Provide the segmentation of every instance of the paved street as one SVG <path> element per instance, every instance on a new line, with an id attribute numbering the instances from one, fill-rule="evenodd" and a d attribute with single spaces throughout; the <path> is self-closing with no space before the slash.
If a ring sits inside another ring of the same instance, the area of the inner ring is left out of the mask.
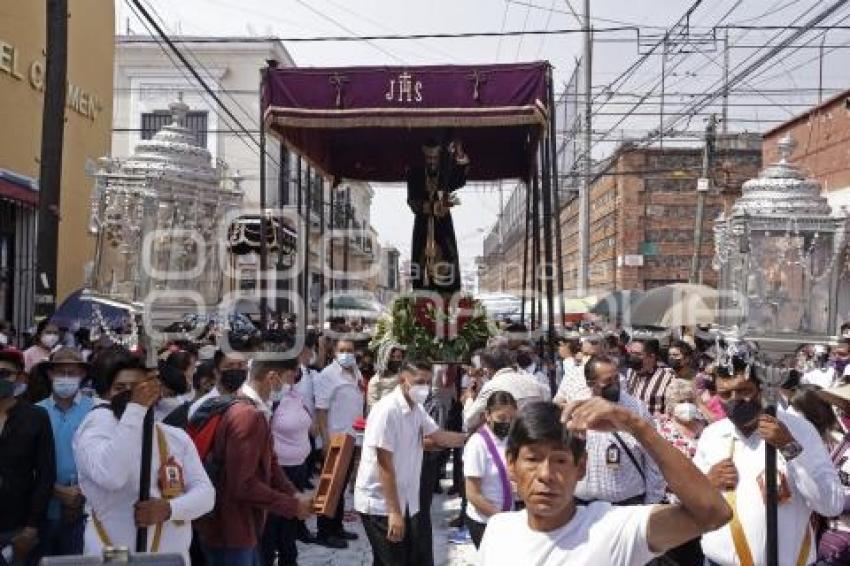
<path id="1" fill-rule="evenodd" d="M 476 551 L 471 541 L 463 544 L 449 543 L 449 537 L 456 530 L 447 527 L 447 521 L 458 514 L 460 505 L 460 498 L 443 495 L 435 495 L 432 511 L 432 517 L 434 533 L 434 549 L 435 565 L 440 566 L 448 565 L 455 566 L 473 566 L 477 564 Z M 299 566 L 371 566 L 372 562 L 371 548 L 358 517 L 351 511 L 346 518 L 352 518 L 353 522 L 346 522 L 345 528 L 358 534 L 360 539 L 351 543 L 347 550 L 336 550 L 316 545 L 308 545 L 298 542 L 299 558 Z M 346 501 L 346 511 L 352 510 L 351 494 L 348 494 Z M 309 522 L 310 529 L 315 533 L 315 518 Z M 444 480 L 444 492 L 450 483 Z"/>

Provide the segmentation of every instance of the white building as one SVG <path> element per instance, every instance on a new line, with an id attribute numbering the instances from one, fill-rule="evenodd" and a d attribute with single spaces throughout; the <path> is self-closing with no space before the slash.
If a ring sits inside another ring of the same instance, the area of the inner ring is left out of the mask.
<path id="1" fill-rule="evenodd" d="M 166 121 L 168 105 L 181 93 L 190 110 L 187 125 L 197 132 L 199 144 L 207 148 L 215 160 L 226 164 L 231 175 L 239 175 L 245 195 L 243 207 L 246 212 L 257 212 L 260 200 L 259 163 L 259 94 L 260 72 L 270 59 L 277 61 L 279 67 L 293 67 L 295 63 L 281 41 L 275 38 L 177 37 L 173 39 L 208 85 L 227 106 L 251 135 L 247 135 L 235 124 L 170 52 L 166 54 L 158 42 L 149 36 L 123 35 L 116 37 L 115 70 L 113 155 L 120 158 L 131 155 L 136 143 L 153 135 Z M 376 234 L 370 224 L 370 209 L 374 191 L 368 183 L 344 182 L 334 190 L 332 215 L 330 184 L 283 146 L 272 135 L 267 135 L 266 204 L 268 208 L 278 208 L 295 219 L 300 196 L 302 218 L 307 218 L 308 192 L 310 196 L 310 238 L 305 238 L 306 221 L 298 230 L 299 250 L 308 249 L 308 295 L 314 322 L 322 292 L 344 289 L 374 291 L 376 286 L 366 282 L 376 278 L 380 261 Z M 256 288 L 257 256 L 238 257 L 242 290 Z M 303 279 L 279 277 L 281 294 L 303 288 Z M 348 277 L 342 272 L 346 254 L 342 234 L 347 209 L 349 218 Z M 271 300 L 272 308 L 287 309 L 287 302 Z M 332 220 L 338 237 L 331 239 Z M 331 240 L 334 253 L 331 261 Z"/>
<path id="2" fill-rule="evenodd" d="M 114 123 L 112 149 L 114 157 L 127 157 L 140 140 L 150 138 L 168 119 L 167 106 L 182 92 L 184 102 L 189 105 L 188 126 L 197 132 L 199 143 L 209 150 L 214 160 L 226 163 L 232 175 L 238 173 L 242 178 L 246 206 L 259 205 L 259 95 L 260 69 L 266 67 L 266 60 L 276 60 L 282 68 L 296 65 L 281 41 L 273 38 L 193 37 L 174 37 L 174 41 L 207 84 L 226 105 L 250 135 L 245 134 L 240 126 L 232 121 L 170 52 L 166 53 L 153 37 L 139 35 L 116 35 L 114 86 Z M 282 183 L 279 164 L 285 159 L 280 145 L 272 136 L 267 136 L 267 206 L 274 206 L 279 202 Z"/>

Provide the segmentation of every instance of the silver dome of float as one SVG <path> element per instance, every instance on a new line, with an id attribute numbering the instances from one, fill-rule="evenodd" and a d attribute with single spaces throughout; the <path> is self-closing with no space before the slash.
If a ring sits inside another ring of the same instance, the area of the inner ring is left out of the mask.
<path id="1" fill-rule="evenodd" d="M 223 246 L 226 239 L 226 222 L 235 217 L 243 200 L 237 178 L 230 178 L 224 165 L 213 166 L 210 151 L 197 145 L 196 137 L 184 124 L 189 108 L 181 98 L 169 106 L 172 120 L 150 139 L 138 142 L 132 156 L 124 160 L 100 158 L 92 196 L 89 229 L 97 238 L 94 266 L 88 286 L 89 296 L 127 305 L 140 312 L 153 302 L 176 311 L 192 312 L 201 307 L 211 307 L 219 303 L 224 291 L 224 271 L 229 260 Z"/>
<path id="2" fill-rule="evenodd" d="M 821 195 L 822 189 L 820 183 L 807 177 L 800 168 L 790 163 L 790 157 L 797 145 L 788 133 L 777 144 L 780 155 L 780 160 L 764 169 L 758 178 L 749 180 L 743 184 L 742 195 L 733 206 L 731 212 L 732 216 L 744 214 L 751 216 L 780 216 L 784 218 L 802 216 L 831 216 L 831 208 L 826 198 Z"/>
<path id="3" fill-rule="evenodd" d="M 821 184 L 789 161 L 796 144 L 788 133 L 778 144 L 780 160 L 766 167 L 757 178 L 744 183 L 741 196 L 726 214 L 722 214 L 715 220 L 714 235 L 715 249 L 714 268 L 720 271 L 719 283 L 720 297 L 718 318 L 723 329 L 730 335 L 756 340 L 774 351 L 791 351 L 800 342 L 832 342 L 837 338 L 840 323 L 850 318 L 850 265 L 847 242 L 850 225 L 846 211 L 833 210 L 822 193 Z"/>

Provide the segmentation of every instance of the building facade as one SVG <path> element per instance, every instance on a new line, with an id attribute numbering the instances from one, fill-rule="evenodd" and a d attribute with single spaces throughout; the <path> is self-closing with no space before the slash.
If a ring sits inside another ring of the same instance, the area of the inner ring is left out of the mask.
<path id="1" fill-rule="evenodd" d="M 823 187 L 827 198 L 832 206 L 850 206 L 850 89 L 833 97 L 765 133 L 763 137 L 763 163 L 775 163 L 779 157 L 777 143 L 788 133 L 795 140 L 796 146 L 791 156 L 791 162 L 805 170 L 807 174 L 819 181 Z"/>
<path id="2" fill-rule="evenodd" d="M 9 320 L 19 331 L 28 328 L 33 322 L 35 307 L 35 267 L 37 233 L 38 186 L 45 72 L 46 16 L 44 2 L 8 2 L 0 10 L 0 123 L 4 126 L 0 140 L 0 320 Z M 112 1 L 93 4 L 79 0 L 69 0 L 67 85 L 59 216 L 57 275 L 55 298 L 58 303 L 85 283 L 93 252 L 93 239 L 87 236 L 91 180 L 88 176 L 97 158 L 109 153 L 111 143 L 114 13 Z"/>
<path id="3" fill-rule="evenodd" d="M 702 148 L 637 148 L 627 144 L 622 146 L 597 169 L 591 188 L 590 288 L 587 295 L 600 295 L 619 289 L 645 289 L 688 280 L 692 258 L 696 210 L 696 188 L 702 165 Z M 734 135 L 718 140 L 711 178 L 712 188 L 706 200 L 699 276 L 702 282 L 711 285 L 716 284 L 716 274 L 711 267 L 713 252 L 712 230 L 713 220 L 739 196 L 742 183 L 757 175 L 762 160 L 759 137 Z M 485 240 L 484 254 L 478 259 L 480 291 L 485 292 L 503 291 L 519 296 L 523 287 L 523 267 L 527 253 L 528 273 L 527 289 L 531 287 L 532 244 L 525 227 L 526 189 L 521 183 L 510 195 L 502 217 L 502 249 L 500 253 L 495 228 Z M 562 256 L 565 295 L 575 294 L 578 263 L 578 200 L 576 192 L 562 192 L 560 213 Z M 542 248 L 544 232 L 541 222 L 540 239 Z M 557 254 L 557 246 L 553 245 L 553 254 Z"/>

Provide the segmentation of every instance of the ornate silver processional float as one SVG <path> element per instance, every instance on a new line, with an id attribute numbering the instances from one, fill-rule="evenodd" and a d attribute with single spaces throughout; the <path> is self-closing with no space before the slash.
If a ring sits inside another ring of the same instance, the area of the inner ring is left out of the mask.
<path id="1" fill-rule="evenodd" d="M 847 210 L 833 210 L 821 192 L 821 185 L 788 161 L 795 145 L 789 134 L 778 143 L 780 159 L 763 170 L 759 177 L 744 183 L 741 196 L 728 213 L 715 221 L 715 268 L 720 271 L 718 313 L 721 334 L 726 338 L 727 346 L 719 362 L 731 369 L 737 357 L 762 383 L 762 399 L 766 414 L 776 416 L 778 389 L 790 376 L 790 364 L 782 361 L 801 343 L 836 343 L 841 322 L 850 318 L 850 261 L 847 244 L 850 227 Z M 778 479 L 776 449 L 768 444 L 765 449 L 766 565 L 778 566 Z"/>
<path id="2" fill-rule="evenodd" d="M 243 200 L 237 178 L 226 178 L 226 165 L 212 167 L 210 151 L 198 145 L 195 136 L 184 124 L 189 107 L 180 98 L 170 105 L 172 120 L 150 139 L 138 143 L 132 156 L 123 161 L 106 157 L 100 160 L 92 196 L 89 229 L 96 237 L 95 259 L 86 295 L 93 300 L 126 308 L 136 316 L 143 313 L 162 322 L 214 307 L 220 302 L 225 291 L 225 269 L 230 257 L 225 245 L 227 237 L 227 220 L 234 218 Z M 136 340 L 136 323 L 126 336 L 110 336 L 126 344 Z M 98 309 L 94 307 L 94 318 L 98 318 Z"/>

